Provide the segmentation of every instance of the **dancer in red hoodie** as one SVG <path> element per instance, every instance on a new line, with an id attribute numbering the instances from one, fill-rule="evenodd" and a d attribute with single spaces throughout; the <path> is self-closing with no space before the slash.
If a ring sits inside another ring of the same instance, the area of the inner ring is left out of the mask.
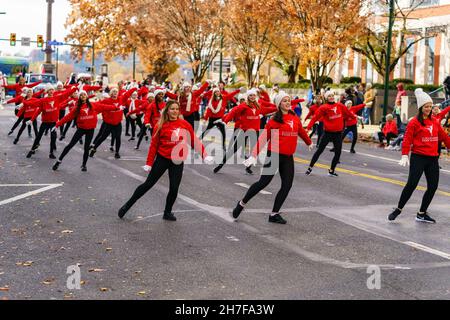
<path id="1" fill-rule="evenodd" d="M 96 152 L 98 147 L 106 140 L 108 136 L 112 133 L 112 138 L 115 142 L 116 147 L 115 150 L 115 158 L 118 159 L 120 158 L 120 153 L 122 128 L 123 112 L 120 112 L 117 110 L 113 111 L 107 111 L 103 113 L 104 131 L 101 130 L 95 139 L 93 145 L 91 146 L 89 156 L 93 157 Z M 100 101 L 103 104 L 112 105 L 117 107 L 124 106 L 125 102 L 137 88 L 131 89 L 121 96 L 118 95 L 118 89 L 115 88 L 110 91 L 111 97 Z M 126 108 L 121 108 L 122 111 Z"/>
<path id="2" fill-rule="evenodd" d="M 329 142 L 333 142 L 334 150 L 335 155 L 334 155 L 331 166 L 327 175 L 334 177 L 339 176 L 335 173 L 335 169 L 339 161 L 342 150 L 342 134 L 344 126 L 344 121 L 353 119 L 356 116 L 350 112 L 344 105 L 335 102 L 334 94 L 330 91 L 327 91 L 324 96 L 327 103 L 323 105 L 318 109 L 313 118 L 308 124 L 307 131 L 309 131 L 313 125 L 318 119 L 322 119 L 324 123 L 324 133 L 319 143 L 319 146 L 312 158 L 309 166 L 306 172 L 306 175 L 310 175 L 315 164 L 322 153 L 325 149 Z"/>
<path id="3" fill-rule="evenodd" d="M 137 187 L 130 199 L 120 208 L 118 215 L 121 219 L 133 205 L 139 199 L 156 184 L 163 174 L 168 170 L 169 178 L 169 192 L 167 196 L 163 219 L 173 221 L 177 220 L 172 212 L 172 208 L 177 196 L 183 172 L 183 162 L 187 156 L 187 143 L 199 153 L 200 153 L 206 163 L 213 163 L 213 158 L 207 155 L 201 142 L 196 136 L 190 124 L 186 121 L 179 118 L 180 114 L 180 107 L 177 101 L 169 101 L 163 111 L 160 119 L 154 131 L 146 163 L 144 167 L 144 171 L 150 171 L 145 182 Z"/>
<path id="4" fill-rule="evenodd" d="M 30 88 L 26 87 L 22 88 L 22 92 L 23 93 L 7 101 L 6 100 L 6 104 L 15 103 L 16 106 L 14 111 L 16 116 L 17 116 L 17 120 L 9 131 L 8 136 L 10 136 L 21 122 L 22 122 L 23 118 L 23 112 L 20 117 L 19 115 L 18 115 L 20 107 L 19 107 L 25 98 L 29 89 L 33 92 Z M 32 98 L 37 98 L 41 96 L 41 94 L 43 94 L 45 90 L 44 89 L 32 94 Z M 31 125 L 27 125 L 28 130 L 28 134 L 31 139 Z"/>
<path id="5" fill-rule="evenodd" d="M 41 118 L 41 124 L 40 128 L 32 146 L 26 157 L 29 158 L 34 154 L 40 145 L 40 141 L 43 135 L 46 130 L 51 130 L 56 124 L 59 119 L 61 102 L 67 99 L 72 93 L 76 91 L 76 88 L 66 90 L 62 93 L 55 95 L 55 89 L 50 83 L 46 88 L 47 97 L 40 99 L 39 102 L 38 107 L 30 121 L 33 122 L 35 121 L 38 115 L 42 113 Z M 50 149 L 49 158 L 56 159 L 56 158 L 53 152 L 56 150 L 56 143 L 57 135 L 56 131 L 52 130 L 50 134 Z"/>
<path id="6" fill-rule="evenodd" d="M 234 91 L 230 93 L 223 94 L 218 87 L 217 87 L 212 90 L 206 93 L 205 97 L 209 99 L 207 109 L 204 117 L 208 122 L 207 128 L 203 132 L 201 135 L 201 139 L 203 139 L 207 132 L 214 127 L 218 128 L 222 136 L 222 144 L 223 150 L 225 153 L 225 142 L 226 134 L 225 125 L 221 122 L 215 122 L 218 120 L 222 119 L 225 113 L 227 104 L 233 97 L 241 91 L 240 89 Z"/>
<path id="7" fill-rule="evenodd" d="M 307 133 L 303 128 L 299 119 L 292 110 L 291 105 L 291 97 L 282 91 L 274 98 L 278 110 L 268 122 L 254 149 L 250 158 L 243 162 L 246 167 L 256 164 L 257 160 L 256 157 L 267 142 L 268 148 L 266 160 L 261 175 L 260 180 L 252 185 L 247 192 L 242 200 L 238 202 L 232 213 L 233 218 L 237 219 L 246 204 L 270 183 L 278 170 L 281 178 L 281 187 L 276 196 L 271 215 L 269 217 L 269 222 L 285 224 L 286 220 L 279 214 L 281 208 L 291 189 L 295 173 L 293 154 L 296 152 L 298 136 L 307 144 L 310 150 L 312 150 L 312 143 Z"/>
<path id="8" fill-rule="evenodd" d="M 420 209 L 416 216 L 416 221 L 420 222 L 435 223 L 436 221 L 428 215 L 427 211 L 430 204 L 438 187 L 439 181 L 439 165 L 438 144 L 439 140 L 443 141 L 447 147 L 450 147 L 450 137 L 445 133 L 438 120 L 433 117 L 431 113 L 433 103 L 431 97 L 420 88 L 415 90 L 415 94 L 419 110 L 418 115 L 409 122 L 406 129 L 402 146 L 402 158 L 398 164 L 405 166 L 410 165 L 408 181 L 402 192 L 398 205 L 388 217 L 391 222 L 400 214 L 416 188 L 423 173 L 424 173 L 427 181 L 427 189 L 423 197 Z M 411 156 L 408 155 L 411 150 Z"/>
<path id="9" fill-rule="evenodd" d="M 75 119 L 77 125 L 77 129 L 68 145 L 65 148 L 54 165 L 52 169 L 57 170 L 63 159 L 81 138 L 85 136 L 83 160 L 81 168 L 82 171 L 88 171 L 86 166 L 88 158 L 90 145 L 92 140 L 97 123 L 98 117 L 98 113 L 102 113 L 114 111 L 122 111 L 124 107 L 105 104 L 99 102 L 95 103 L 91 103 L 88 98 L 87 92 L 83 90 L 79 92 L 79 98 L 75 108 L 62 119 L 57 122 L 55 127 L 51 130 L 55 131 L 59 127 Z"/>
<path id="10" fill-rule="evenodd" d="M 33 88 L 43 82 L 41 81 L 39 81 L 29 84 L 24 83 L 26 82 L 26 81 L 24 77 L 20 77 L 19 80 L 19 82 L 17 84 L 7 85 L 3 87 L 7 90 L 11 90 L 15 91 L 15 97 L 20 95 L 22 93 L 22 89 L 25 88 Z"/>
<path id="11" fill-rule="evenodd" d="M 22 119 L 22 124 L 15 139 L 13 143 L 17 144 L 19 140 L 21 135 L 25 129 L 26 126 L 32 124 L 34 131 L 36 137 L 38 135 L 37 122 L 36 120 L 32 122 L 30 121 L 34 114 L 36 110 L 39 103 L 39 99 L 33 97 L 33 91 L 31 88 L 27 88 L 26 95 L 21 104 L 19 104 L 19 110 L 17 116 Z"/>

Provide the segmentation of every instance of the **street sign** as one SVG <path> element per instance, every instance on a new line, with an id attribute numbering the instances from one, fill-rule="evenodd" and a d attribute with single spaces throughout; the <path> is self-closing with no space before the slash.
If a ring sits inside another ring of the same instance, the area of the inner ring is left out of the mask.
<path id="1" fill-rule="evenodd" d="M 55 40 L 53 41 L 48 41 L 48 45 L 60 46 L 65 44 L 63 42 L 59 42 Z"/>
<path id="2" fill-rule="evenodd" d="M 28 37 L 22 37 L 21 40 L 21 45 L 24 46 L 30 46 L 30 38 Z"/>

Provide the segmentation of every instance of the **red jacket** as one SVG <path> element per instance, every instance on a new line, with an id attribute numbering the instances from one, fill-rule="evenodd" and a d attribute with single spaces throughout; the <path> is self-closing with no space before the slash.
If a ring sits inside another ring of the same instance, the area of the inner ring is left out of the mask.
<path id="1" fill-rule="evenodd" d="M 446 108 L 442 111 L 436 116 L 435 117 L 441 121 L 444 119 L 448 112 L 449 114 L 450 110 L 450 106 Z"/>
<path id="2" fill-rule="evenodd" d="M 265 115 L 276 111 L 277 109 L 274 104 L 269 103 L 262 101 L 263 102 L 259 108 L 249 106 L 246 102 L 243 103 L 233 108 L 228 114 L 223 117 L 223 122 L 227 123 L 237 117 L 239 118 L 239 128 L 245 131 L 250 130 L 260 131 L 260 115 Z"/>
<path id="3" fill-rule="evenodd" d="M 198 106 L 199 108 L 198 102 L 200 95 L 207 89 L 208 85 L 209 84 L 205 82 L 198 90 L 192 91 L 191 96 L 191 104 L 189 112 L 187 109 L 187 105 L 188 101 L 186 97 L 181 98 L 179 94 L 175 94 L 170 92 L 166 92 L 166 95 L 171 99 L 176 100 L 179 102 L 180 106 L 180 111 L 184 118 L 185 117 L 186 117 L 197 111 L 198 111 Z"/>
<path id="4" fill-rule="evenodd" d="M 269 94 L 265 91 L 260 91 L 260 99 L 267 101 L 267 102 L 271 102 L 270 99 L 270 98 Z"/>
<path id="5" fill-rule="evenodd" d="M 425 126 L 422 126 L 416 117 L 408 123 L 404 137 L 402 148 L 402 155 L 408 155 L 410 151 L 415 154 L 438 157 L 438 145 L 439 141 L 444 142 L 447 147 L 450 147 L 450 137 L 445 132 L 437 119 L 432 117 L 430 118 L 424 119 Z"/>
<path id="6" fill-rule="evenodd" d="M 365 107 L 365 105 L 364 103 L 359 105 L 353 106 L 348 110 L 355 116 L 355 117 L 351 119 L 345 121 L 345 126 L 348 127 L 357 125 L 358 117 L 357 119 L 356 113 L 360 110 Z"/>
<path id="7" fill-rule="evenodd" d="M 221 118 L 223 117 L 226 110 L 227 103 L 237 94 L 241 91 L 239 89 L 229 93 L 225 94 L 225 96 L 222 92 L 222 98 L 221 100 L 217 100 L 212 97 L 209 98 L 208 106 L 204 117 L 207 121 L 209 117 L 214 118 Z M 218 106 L 220 101 L 222 102 L 220 110 L 216 113 L 209 107 L 210 102 L 212 107 L 215 110 Z"/>
<path id="8" fill-rule="evenodd" d="M 306 117 L 305 116 L 305 121 L 309 119 L 311 117 L 313 117 L 319 108 L 321 106 L 319 106 L 315 104 L 313 105 L 309 108 L 309 111 Z"/>
<path id="9" fill-rule="evenodd" d="M 316 112 L 312 119 L 308 125 L 307 130 L 310 130 L 311 128 L 318 119 L 322 119 L 324 126 L 324 131 L 329 132 L 339 132 L 343 131 L 344 127 L 344 120 L 349 119 L 349 120 L 355 117 L 347 108 L 347 107 L 340 103 L 328 104 L 328 103 L 321 106 Z"/>
<path id="10" fill-rule="evenodd" d="M 102 113 L 104 122 L 111 125 L 117 125 L 122 122 L 123 116 L 123 111 L 117 108 L 113 110 L 115 111 L 107 111 Z M 126 101 L 136 89 L 137 88 L 133 88 L 121 96 L 116 99 L 110 98 L 105 99 L 100 101 L 101 103 L 118 107 L 125 104 Z"/>
<path id="11" fill-rule="evenodd" d="M 31 120 L 34 121 L 40 113 L 42 113 L 41 117 L 41 121 L 47 123 L 51 123 L 59 121 L 59 112 L 63 101 L 65 100 L 76 91 L 76 87 L 71 89 L 66 91 L 55 96 L 43 98 L 39 100 L 39 104 Z"/>
<path id="12" fill-rule="evenodd" d="M 10 90 L 14 90 L 15 92 L 15 96 L 20 95 L 24 87 L 29 88 L 33 88 L 43 82 L 41 81 L 36 82 L 31 84 L 20 85 L 19 83 L 5 86 L 5 89 Z"/>
<path id="13" fill-rule="evenodd" d="M 165 122 L 159 132 L 156 127 L 152 138 L 147 158 L 146 164 L 152 166 L 157 153 L 164 158 L 180 161 L 184 161 L 187 157 L 188 153 L 187 143 L 205 158 L 207 154 L 203 145 L 199 139 L 198 139 L 189 123 L 187 121 L 180 119 L 176 119 L 178 120 Z"/>
<path id="14" fill-rule="evenodd" d="M 390 120 L 392 121 L 387 121 L 384 126 L 382 131 L 385 137 L 388 133 L 392 133 L 393 134 L 398 135 L 398 131 L 397 124 L 395 120 Z"/>
<path id="15" fill-rule="evenodd" d="M 39 99 L 35 98 L 30 98 L 32 99 L 24 99 L 22 102 L 23 106 L 19 109 L 17 116 L 20 117 L 23 115 L 24 118 L 28 120 L 32 118 L 38 107 L 40 102 Z"/>
<path id="16" fill-rule="evenodd" d="M 95 129 L 97 125 L 98 113 L 101 113 L 115 110 L 117 109 L 115 106 L 107 105 L 97 102 L 91 103 L 92 107 L 90 110 L 87 106 L 87 104 L 83 104 L 78 115 L 75 115 L 76 109 L 77 108 L 73 108 L 69 113 L 56 123 L 56 127 L 62 126 L 64 124 L 71 121 L 76 118 L 76 123 L 78 128 L 88 130 Z"/>
<path id="17" fill-rule="evenodd" d="M 162 110 L 165 108 L 166 104 L 165 102 L 160 102 L 157 107 L 155 101 L 153 101 L 148 107 L 148 111 L 145 113 L 144 118 L 144 124 L 146 124 L 150 123 L 152 128 L 155 128 L 158 122 L 161 117 Z"/>
<path id="18" fill-rule="evenodd" d="M 309 146 L 312 142 L 307 133 L 303 128 L 299 119 L 295 114 L 289 113 L 283 116 L 283 123 L 279 123 L 272 118 L 268 122 L 258 140 L 258 142 L 253 151 L 252 154 L 256 158 L 266 143 L 269 143 L 268 150 L 277 153 L 290 156 L 296 152 L 298 136 Z"/>

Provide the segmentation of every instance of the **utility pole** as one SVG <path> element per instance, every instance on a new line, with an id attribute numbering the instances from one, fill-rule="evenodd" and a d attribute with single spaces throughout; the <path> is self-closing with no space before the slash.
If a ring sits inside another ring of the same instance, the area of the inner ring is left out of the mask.
<path id="1" fill-rule="evenodd" d="M 92 43 L 92 49 L 91 66 L 91 70 L 93 77 L 95 74 L 95 69 L 94 71 L 95 63 L 95 41 L 93 38 Z"/>
<path id="2" fill-rule="evenodd" d="M 52 64 L 52 53 L 53 51 L 51 47 L 52 46 L 47 43 L 52 40 L 52 5 L 54 2 L 54 0 L 46 0 L 47 4 L 47 32 L 46 34 L 47 42 L 45 50 L 46 58 L 44 68 L 45 68 L 45 72 L 49 73 L 53 73 L 54 69 L 54 67 Z"/>
<path id="3" fill-rule="evenodd" d="M 133 80 L 137 79 L 136 78 L 135 76 L 136 66 L 136 48 L 133 48 Z"/>
<path id="4" fill-rule="evenodd" d="M 222 81 L 222 77 L 223 61 L 223 28 L 221 25 L 221 32 L 220 49 L 220 58 L 219 81 L 220 82 Z"/>
<path id="5" fill-rule="evenodd" d="M 391 42 L 392 35 L 392 31 L 395 18 L 394 15 L 394 0 L 389 0 L 389 14 L 388 35 L 387 37 L 388 41 L 387 45 L 386 62 L 385 69 L 384 90 L 383 113 L 383 120 L 384 122 L 387 114 L 388 97 L 389 89 L 390 64 L 391 48 L 392 40 Z"/>

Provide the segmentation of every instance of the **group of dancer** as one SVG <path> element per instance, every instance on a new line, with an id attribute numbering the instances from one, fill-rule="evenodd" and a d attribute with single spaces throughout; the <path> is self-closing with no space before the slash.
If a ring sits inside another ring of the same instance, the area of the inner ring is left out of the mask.
<path id="1" fill-rule="evenodd" d="M 335 94 L 330 91 L 317 95 L 306 119 L 312 118 L 304 129 L 300 119 L 292 109 L 303 99 L 292 100 L 289 94 L 281 91 L 271 99 L 264 89 L 237 90 L 229 93 L 221 86 L 215 87 L 210 80 L 195 88 L 189 83 L 184 83 L 175 93 L 156 86 L 125 89 L 120 85 L 110 91 L 108 96 L 97 99 L 101 86 L 57 84 L 56 88 L 48 84 L 44 91 L 35 93 L 22 83 L 15 86 L 17 96 L 7 102 L 16 104 L 17 120 L 9 134 L 20 124 L 22 124 L 14 141 L 16 145 L 26 126 L 34 126 L 35 139 L 27 157 L 32 157 L 39 148 L 44 134 L 50 130 L 50 148 L 49 157 L 56 160 L 52 170 L 57 170 L 71 149 L 84 138 L 84 149 L 81 170 L 86 172 L 88 157 L 93 157 L 102 143 L 111 135 L 111 151 L 115 151 L 115 158 L 120 158 L 122 124 L 124 116 L 132 131 L 130 142 L 136 139 L 136 127 L 140 128 L 136 150 L 150 129 L 151 140 L 146 163 L 143 167 L 148 173 L 146 181 L 137 187 L 130 198 L 119 210 L 118 214 L 121 219 L 139 199 L 156 184 L 163 174 L 168 171 L 169 187 L 163 219 L 173 221 L 177 220 L 172 211 L 182 178 L 184 162 L 188 155 L 188 146 L 196 150 L 207 164 L 214 164 L 214 158 L 206 153 L 202 140 L 210 129 L 217 127 L 222 137 L 223 158 L 213 172 L 218 173 L 229 159 L 240 149 L 248 145 L 250 151 L 243 162 L 246 173 L 253 174 L 251 167 L 258 163 L 257 158 L 266 144 L 267 152 L 259 180 L 253 184 L 231 212 L 232 218 L 237 219 L 251 199 L 269 184 L 278 171 L 281 179 L 281 187 L 276 196 L 268 222 L 285 224 L 286 220 L 280 215 L 280 210 L 290 191 L 294 178 L 294 155 L 297 151 L 298 137 L 302 139 L 310 151 L 314 150 L 311 138 L 314 131 L 319 131 L 316 150 L 305 173 L 311 175 L 315 164 L 329 143 L 332 142 L 334 155 L 327 175 L 337 177 L 336 168 L 340 160 L 343 139 L 350 132 L 354 133 L 350 152 L 354 153 L 357 139 L 357 112 L 368 105 L 364 103 L 353 107 L 351 102 L 340 103 L 335 101 Z M 416 220 L 423 222 L 436 222 L 428 215 L 427 210 L 437 189 L 439 180 L 438 145 L 443 143 L 450 148 L 450 138 L 444 131 L 438 118 L 432 112 L 433 103 L 429 95 L 418 88 L 415 93 L 418 106 L 418 115 L 407 125 L 402 151 L 401 166 L 410 165 L 409 177 L 397 207 L 387 218 L 392 221 L 399 215 L 415 189 L 423 172 L 427 180 L 427 188 Z M 58 127 L 63 140 L 72 125 L 77 129 L 59 157 L 55 156 Z M 197 138 L 196 131 L 200 117 L 200 98 L 208 98 L 208 103 L 204 118 L 208 123 L 206 129 Z M 226 124 L 234 121 L 234 132 L 226 150 Z M 94 139 L 94 134 L 97 127 L 99 113 L 104 120 Z M 227 113 L 227 104 L 234 99 L 238 104 Z M 37 117 L 41 116 L 41 126 L 37 128 Z M 269 119 L 267 123 L 261 124 L 265 116 Z M 307 135 L 314 126 L 313 133 Z"/>

